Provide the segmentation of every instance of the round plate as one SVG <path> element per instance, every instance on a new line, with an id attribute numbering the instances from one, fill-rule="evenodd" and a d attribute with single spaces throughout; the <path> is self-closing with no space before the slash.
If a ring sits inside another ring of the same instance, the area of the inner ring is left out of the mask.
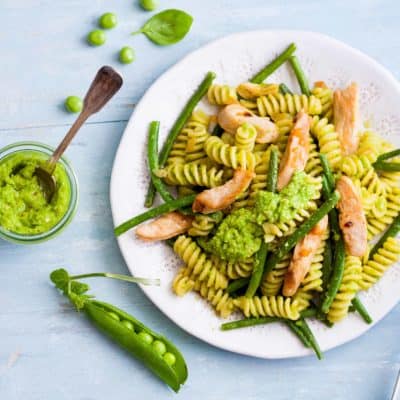
<path id="1" fill-rule="evenodd" d="M 332 88 L 343 87 L 351 81 L 357 81 L 360 87 L 360 105 L 363 121 L 368 121 L 371 127 L 398 146 L 400 126 L 397 106 L 400 102 L 400 86 L 391 74 L 376 62 L 360 52 L 336 40 L 317 33 L 296 31 L 252 31 L 228 36 L 213 42 L 190 54 L 162 75 L 148 90 L 136 108 L 127 126 L 116 155 L 111 178 L 111 202 L 114 224 L 119 224 L 144 210 L 143 204 L 149 177 L 146 161 L 146 139 L 150 120 L 161 120 L 160 144 L 162 142 L 191 94 L 209 70 L 217 73 L 216 82 L 234 85 L 247 80 L 270 61 L 293 41 L 298 45 L 297 55 L 311 83 L 322 79 Z M 224 349 L 248 355 L 265 358 L 281 358 L 301 356 L 311 354 L 282 324 L 274 324 L 224 332 L 220 331 L 219 327 L 222 321 L 208 304 L 194 293 L 189 293 L 183 299 L 172 294 L 171 283 L 176 272 L 182 263 L 164 243 L 145 244 L 135 238 L 131 230 L 118 238 L 119 246 L 132 275 L 161 278 L 161 287 L 141 287 L 146 294 L 158 308 L 184 330 L 209 343 Z M 376 286 L 360 296 L 376 323 L 390 311 L 400 298 L 399 268 L 395 267 L 390 269 Z M 371 328 L 353 313 L 342 322 L 329 329 L 316 321 L 310 323 L 323 351 L 351 340 Z M 288 65 L 284 65 L 267 80 L 271 82 L 284 82 L 298 93 L 297 83 Z M 207 112 L 207 105 L 200 104 Z"/>

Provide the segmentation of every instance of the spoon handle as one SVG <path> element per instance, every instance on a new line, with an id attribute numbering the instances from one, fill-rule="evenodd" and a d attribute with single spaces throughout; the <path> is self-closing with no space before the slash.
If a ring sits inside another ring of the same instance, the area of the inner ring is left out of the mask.
<path id="1" fill-rule="evenodd" d="M 122 85 L 123 81 L 122 77 L 112 68 L 108 66 L 103 66 L 97 73 L 84 99 L 84 103 L 82 111 L 62 141 L 56 149 L 48 162 L 46 170 L 51 174 L 53 173 L 56 165 L 61 156 L 85 121 L 93 114 L 98 112 L 113 96 L 118 91 Z"/>

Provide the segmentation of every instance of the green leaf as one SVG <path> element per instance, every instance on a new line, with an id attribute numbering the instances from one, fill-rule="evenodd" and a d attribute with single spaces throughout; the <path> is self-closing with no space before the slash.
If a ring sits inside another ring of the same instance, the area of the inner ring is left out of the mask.
<path id="1" fill-rule="evenodd" d="M 64 269 L 58 269 L 51 272 L 50 276 L 50 280 L 54 283 L 57 288 L 63 291 L 65 291 L 69 280 L 69 276 L 68 272 Z"/>
<path id="2" fill-rule="evenodd" d="M 80 295 L 87 292 L 88 291 L 90 287 L 86 283 L 82 283 L 77 281 L 71 281 L 70 287 L 70 291 L 75 294 Z"/>
<path id="3" fill-rule="evenodd" d="M 161 12 L 155 15 L 147 21 L 143 27 L 137 32 L 132 33 L 134 34 L 139 33 L 143 33 L 152 41 L 157 44 L 162 46 L 169 45 L 176 43 L 183 39 L 190 29 L 193 21 L 193 17 L 183 11 L 175 9 L 170 9 Z"/>

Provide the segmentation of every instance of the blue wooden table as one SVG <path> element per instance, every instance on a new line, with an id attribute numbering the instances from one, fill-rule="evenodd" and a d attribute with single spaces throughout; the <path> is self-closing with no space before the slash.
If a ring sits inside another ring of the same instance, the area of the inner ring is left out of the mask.
<path id="1" fill-rule="evenodd" d="M 82 316 L 76 313 L 49 283 L 48 274 L 54 268 L 64 266 L 76 273 L 95 271 L 127 272 L 112 232 L 109 198 L 109 181 L 114 154 L 129 116 L 147 87 L 164 71 L 189 52 L 214 39 L 236 31 L 271 28 L 288 28 L 318 31 L 331 35 L 360 49 L 379 61 L 400 78 L 400 3 L 396 0 L 337 0 L 333 1 L 299 0 L 205 0 L 199 1 L 159 0 L 165 8 L 183 8 L 195 17 L 193 29 L 184 41 L 172 47 L 158 48 L 141 36 L 130 37 L 129 33 L 139 27 L 149 16 L 135 5 L 135 0 L 0 0 L 0 86 L 0 146 L 23 140 L 38 140 L 56 146 L 74 118 L 63 111 L 62 100 L 70 94 L 83 95 L 96 70 L 103 64 L 117 65 L 124 76 L 125 85 L 110 105 L 86 124 L 67 153 L 80 180 L 80 206 L 74 221 L 60 237 L 43 244 L 28 248 L 0 241 L 0 400 L 106 400 L 121 398 L 161 399 L 176 397 L 143 367 L 96 332 Z M 89 282 L 101 299 L 114 303 L 131 312 L 147 324 L 171 337 L 185 354 L 190 372 L 189 380 L 177 398 L 186 399 L 320 399 L 385 400 L 389 398 L 400 364 L 398 331 L 400 324 L 400 306 L 360 339 L 326 353 L 323 363 L 311 357 L 290 360 L 266 361 L 233 354 L 214 348 L 188 335 L 172 323 L 152 305 L 136 286 L 101 280 Z M 117 30 L 109 31 L 107 44 L 100 48 L 89 48 L 83 38 L 95 25 L 96 18 L 105 11 L 115 11 L 121 19 Z M 130 66 L 120 66 L 116 60 L 118 49 L 125 45 L 134 45 L 138 60 Z"/>

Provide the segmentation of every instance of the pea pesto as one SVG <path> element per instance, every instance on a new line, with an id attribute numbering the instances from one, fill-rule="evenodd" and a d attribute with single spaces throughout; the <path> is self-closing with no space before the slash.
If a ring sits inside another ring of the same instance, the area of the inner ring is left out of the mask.
<path id="1" fill-rule="evenodd" d="M 23 151 L 11 154 L 0 161 L 0 225 L 7 230 L 15 233 L 31 235 L 38 234 L 48 231 L 59 222 L 68 210 L 71 194 L 69 179 L 65 170 L 60 164 L 57 165 L 54 174 L 57 184 L 57 189 L 49 204 L 42 191 L 34 174 L 35 168 L 46 160 L 45 156 L 36 151 Z"/>

